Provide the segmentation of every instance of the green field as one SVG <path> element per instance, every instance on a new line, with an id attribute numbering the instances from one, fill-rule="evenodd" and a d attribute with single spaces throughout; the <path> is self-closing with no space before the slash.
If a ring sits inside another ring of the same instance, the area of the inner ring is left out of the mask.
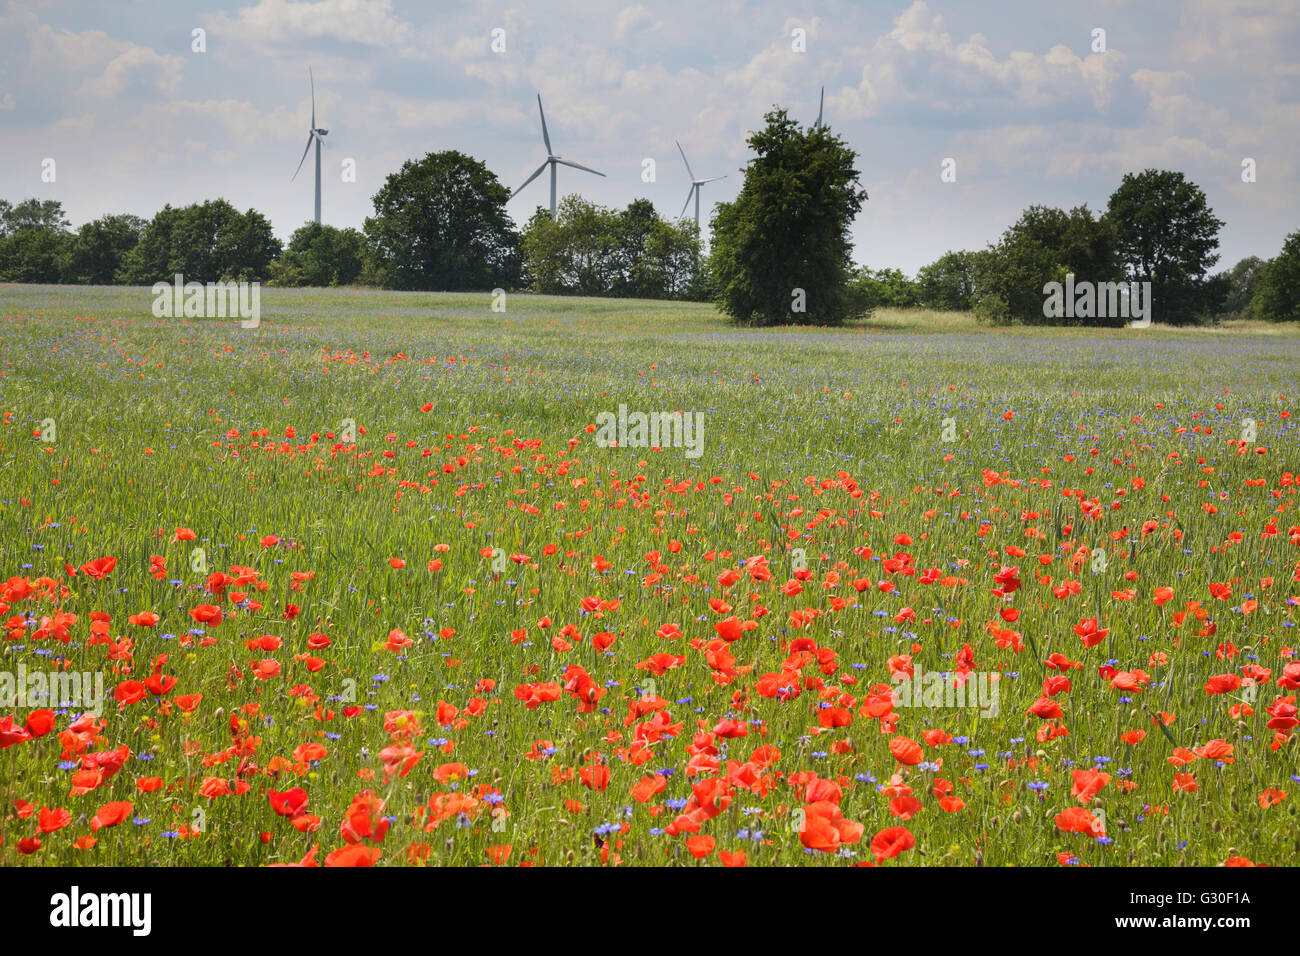
<path id="1" fill-rule="evenodd" d="M 260 327 L 229 319 L 156 320 L 149 289 L 0 286 L 0 620 L 7 621 L 1 670 L 103 674 L 103 717 L 42 700 L 0 708 L 0 865 L 256 865 L 301 861 L 392 864 L 686 864 L 815 865 L 1216 865 L 1235 858 L 1277 865 L 1297 859 L 1295 698 L 1300 520 L 1295 516 L 1297 330 L 1246 324 L 1207 330 L 987 329 L 964 315 L 891 311 L 843 329 L 739 330 L 703 304 L 511 296 L 502 314 L 485 295 L 263 289 Z M 630 411 L 703 413 L 703 451 L 597 446 L 598 414 Z M 963 671 L 977 687 L 1000 671 L 996 714 L 968 706 L 888 706 L 892 674 Z M 1075 629 L 1091 618 L 1108 634 L 1088 647 Z M 111 555 L 117 566 L 98 580 L 82 566 Z M 221 609 L 220 624 L 195 620 L 200 605 Z"/>

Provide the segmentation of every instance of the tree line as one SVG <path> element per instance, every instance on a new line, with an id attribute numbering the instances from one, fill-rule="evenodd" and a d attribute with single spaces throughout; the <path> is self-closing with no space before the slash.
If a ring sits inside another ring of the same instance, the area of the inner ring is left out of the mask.
<path id="1" fill-rule="evenodd" d="M 1100 291 L 1084 310 L 1054 314 L 1047 293 L 1054 283 L 1070 289 L 1081 283 L 1120 296 L 1137 284 L 1145 289 L 1151 320 L 1174 325 L 1204 324 L 1228 317 L 1248 317 L 1272 321 L 1300 321 L 1300 231 L 1287 236 L 1280 254 L 1267 262 L 1251 256 L 1227 271 L 1211 272 L 1218 261 L 1218 233 L 1224 223 L 1213 215 L 1203 191 L 1179 172 L 1151 169 L 1125 175 L 1100 214 L 1083 205 L 1067 210 L 1033 205 L 995 242 L 979 251 L 949 251 L 910 278 L 897 268 L 872 269 L 851 264 L 849 227 L 866 197 L 859 185 L 854 152 L 824 126 L 799 127 L 777 108 L 748 140 L 752 153 L 738 198 L 718 205 L 712 221 L 714 246 L 709 262 L 717 305 L 743 324 L 837 324 L 883 306 L 972 311 L 983 321 L 996 324 L 1126 325 L 1132 317 L 1112 309 L 1099 311 Z"/>
<path id="2" fill-rule="evenodd" d="M 635 200 L 624 210 L 609 210 L 574 195 L 564 198 L 553 221 L 548 210 L 539 209 L 520 232 L 504 210 L 510 191 L 479 161 L 452 150 L 409 161 L 388 178 L 373 198 L 374 213 L 360 230 L 307 222 L 284 245 L 274 236 L 269 219 L 255 210 L 240 211 L 223 199 L 162 209 L 150 221 L 131 215 L 107 215 L 72 231 L 59 201 L 28 199 L 13 205 L 0 199 L 0 282 L 149 285 L 181 274 L 189 281 L 263 281 L 276 287 L 370 285 L 400 290 L 465 291 L 532 289 L 543 293 L 676 299 L 709 297 L 700 242 L 694 223 L 664 221 L 648 199 Z"/>
<path id="3" fill-rule="evenodd" d="M 541 206 L 519 231 L 504 209 L 511 193 L 481 161 L 452 149 L 407 162 L 380 187 L 362 230 L 306 222 L 282 245 L 263 214 L 216 199 L 181 207 L 166 206 L 149 220 L 126 214 L 108 215 L 73 230 L 59 202 L 51 200 L 0 201 L 0 282 L 152 285 L 181 273 L 187 281 L 256 280 L 279 286 L 369 285 L 393 289 L 439 291 L 530 290 L 545 294 L 711 300 L 740 324 L 838 324 L 884 306 L 970 311 L 989 323 L 1124 325 L 1124 315 L 1044 315 L 1044 289 L 1051 283 L 1150 283 L 1154 320 L 1170 324 L 1200 324 L 1230 317 L 1300 321 L 1300 231 L 1290 235 L 1274 259 L 1249 258 L 1216 273 L 1220 227 L 1201 189 L 1178 172 L 1150 169 L 1124 176 L 1102 212 L 1031 205 L 995 242 L 978 251 L 949 251 L 910 278 L 900 270 L 853 264 L 849 226 L 867 201 L 853 151 L 824 124 L 801 128 L 778 107 L 748 139 L 752 152 L 738 197 L 715 207 L 708 255 L 693 222 L 664 220 L 646 198 L 611 210 L 572 194 L 562 200 L 554 218 Z"/>
<path id="4" fill-rule="evenodd" d="M 1150 281 L 1157 320 L 1170 324 L 1202 324 L 1226 319 L 1253 318 L 1272 321 L 1300 321 L 1300 232 L 1289 235 L 1277 257 L 1267 261 L 1251 255 L 1229 269 L 1215 272 L 1218 221 L 1208 209 L 1201 191 L 1177 172 L 1149 170 L 1126 176 L 1102 214 L 1094 215 L 1085 204 L 1069 211 L 1033 205 L 995 243 L 980 251 L 950 251 L 909 278 L 898 269 L 859 269 L 851 280 L 868 305 L 971 311 L 993 323 L 1123 325 L 1123 317 L 1066 318 L 1044 316 L 1042 287 L 1052 282 L 1064 282 L 1067 275 L 1096 282 Z"/>

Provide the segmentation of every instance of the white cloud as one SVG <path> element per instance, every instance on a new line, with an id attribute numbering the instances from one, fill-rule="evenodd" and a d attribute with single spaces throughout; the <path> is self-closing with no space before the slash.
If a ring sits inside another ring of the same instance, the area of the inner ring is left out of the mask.
<path id="1" fill-rule="evenodd" d="M 109 62 L 100 76 L 86 80 L 78 89 L 78 95 L 90 95 L 100 97 L 120 97 L 133 82 L 139 82 L 165 95 L 174 95 L 179 89 L 185 59 L 177 55 L 162 55 L 151 49 L 131 44 Z"/>
<path id="2" fill-rule="evenodd" d="M 103 31 L 94 29 L 81 32 L 54 28 L 42 22 L 34 11 L 10 1 L 0 17 L 0 30 L 27 38 L 28 66 L 47 76 L 74 76 L 87 73 L 95 74 L 84 80 L 76 94 L 104 97 L 119 97 L 133 84 L 162 95 L 174 95 L 179 87 L 185 58 L 174 55 L 163 55 L 148 47 L 117 39 Z M 0 109 L 13 109 L 11 94 L 6 94 L 8 105 Z"/>
<path id="3" fill-rule="evenodd" d="M 1300 44 L 1300 23 L 1294 0 L 1237 0 L 1231 4 L 1217 0 L 1185 0 L 1179 7 L 1180 14 L 1173 52 L 1179 60 L 1232 66 L 1253 73 L 1268 73 L 1274 75 L 1300 76 L 1300 61 L 1293 55 Z"/>
<path id="4" fill-rule="evenodd" d="M 967 111 L 972 103 L 999 103 L 1003 109 L 1039 109 L 1084 98 L 1097 110 L 1108 105 L 1125 56 L 1117 51 L 1080 57 L 1064 45 L 1053 46 L 1045 55 L 1015 50 L 1002 60 L 992 52 L 987 37 L 977 32 L 961 43 L 944 30 L 942 16 L 931 14 L 925 0 L 918 0 L 895 19 L 893 29 L 865 50 L 851 51 L 850 57 L 862 63 L 858 85 L 841 93 L 835 105 L 845 116 L 872 117 L 884 111 L 923 110 L 944 115 Z"/>
<path id="5" fill-rule="evenodd" d="M 1183 91 L 1192 85 L 1193 79 L 1191 75 L 1183 71 L 1159 71 L 1143 68 L 1133 72 L 1130 77 L 1137 89 L 1154 97 L 1165 97 Z"/>
<path id="6" fill-rule="evenodd" d="M 615 22 L 614 35 L 617 40 L 625 40 L 635 31 L 644 25 L 646 31 L 654 31 L 660 29 L 664 23 L 660 20 L 655 20 L 648 9 L 640 3 L 636 3 L 627 7 L 620 11 Z"/>
<path id="7" fill-rule="evenodd" d="M 757 125 L 758 119 L 776 104 L 784 105 L 795 118 L 807 123 L 814 122 L 818 92 L 824 78 L 817 70 L 819 63 L 811 52 L 800 53 L 793 50 L 792 31 L 799 27 L 806 32 L 808 50 L 816 50 L 826 24 L 822 18 L 815 17 L 808 20 L 788 19 L 783 23 L 780 35 L 749 59 L 743 66 L 722 72 L 721 80 L 736 108 L 737 114 L 752 117 L 751 125 Z M 801 105 L 809 111 L 805 117 L 799 115 Z"/>
<path id="8" fill-rule="evenodd" d="M 256 5 L 242 8 L 234 18 L 222 13 L 208 19 L 210 33 L 231 32 L 247 42 L 270 45 L 305 39 L 332 39 L 340 42 L 376 47 L 406 44 L 414 33 L 409 25 L 393 16 L 391 0 L 261 0 Z"/>

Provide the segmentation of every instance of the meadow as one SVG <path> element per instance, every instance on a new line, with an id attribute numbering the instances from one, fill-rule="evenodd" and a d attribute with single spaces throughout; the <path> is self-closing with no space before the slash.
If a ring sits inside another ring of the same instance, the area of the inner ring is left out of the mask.
<path id="1" fill-rule="evenodd" d="M 0 285 L 0 671 L 103 674 L 102 715 L 53 699 L 0 708 L 0 865 L 599 865 L 1162 866 L 1294 863 L 1300 854 L 1295 798 L 1300 578 L 1296 395 L 1300 334 L 1283 327 L 1100 330 L 980 328 L 966 315 L 887 311 L 843 329 L 736 329 L 705 304 L 511 296 L 501 314 L 486 295 L 263 289 L 260 327 L 229 320 L 153 318 L 149 289 Z M 619 408 L 704 413 L 703 450 L 598 447 L 593 423 Z M 897 687 L 936 672 L 947 685 L 997 690 L 995 708 L 933 697 L 904 702 Z"/>

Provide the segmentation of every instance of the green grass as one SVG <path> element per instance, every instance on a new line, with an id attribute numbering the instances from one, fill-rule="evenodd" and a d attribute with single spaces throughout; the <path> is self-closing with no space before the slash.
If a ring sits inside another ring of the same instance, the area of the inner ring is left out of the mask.
<path id="1" fill-rule="evenodd" d="M 873 834 L 906 825 L 917 845 L 884 865 L 1056 865 L 1062 852 L 1094 866 L 1293 862 L 1298 849 L 1294 797 L 1263 809 L 1260 793 L 1295 789 L 1297 746 L 1264 727 L 1295 640 L 1295 499 L 1295 385 L 1300 343 L 1295 329 L 1244 323 L 1213 330 L 987 329 L 963 314 L 888 310 L 844 329 L 737 330 L 704 304 L 510 296 L 505 314 L 491 312 L 491 296 L 263 289 L 261 327 L 241 330 L 237 319 L 155 320 L 149 289 L 0 286 L 0 579 L 51 577 L 52 592 L 12 601 L 0 616 L 77 614 L 66 644 L 13 627 L 0 667 L 104 672 L 107 690 L 157 669 L 177 680 L 165 696 L 204 695 L 189 717 L 151 697 L 120 709 L 110 698 L 90 753 L 128 746 L 125 768 L 91 792 L 75 796 L 59 736 L 76 715 L 58 714 L 53 732 L 4 750 L 0 864 L 264 864 L 337 851 L 349 803 L 366 788 L 385 800 L 381 865 L 404 863 L 413 844 L 430 864 L 483 864 L 490 846 L 512 846 L 509 863 L 693 863 L 682 835 L 662 833 L 711 770 L 692 774 L 692 737 L 726 717 L 750 722 L 748 737 L 715 740 L 723 773 L 769 743 L 782 753 L 756 791 L 739 788 L 699 832 L 763 865 L 844 863 L 802 846 L 797 821 L 809 773 L 840 782 L 843 816 L 865 828 L 852 860 L 870 860 Z M 901 709 L 895 733 L 859 711 L 870 686 L 889 683 L 892 654 L 928 671 L 948 669 L 967 643 L 977 672 L 1005 671 L 997 716 L 944 708 Z M 597 447 L 587 426 L 618 408 L 705 413 L 704 452 Z M 1072 805 L 1070 772 L 1097 762 L 1113 778 L 1088 806 L 1105 812 L 1108 843 L 1058 829 L 1054 817 Z M 626 758 L 641 719 L 625 725 L 630 703 L 651 678 L 680 732 L 654 743 L 644 764 Z M 780 671 L 802 637 L 836 654 L 830 673 L 804 662 L 802 694 L 788 701 L 759 695 L 759 676 Z M 530 711 L 514 694 L 520 684 L 564 680 L 565 667 L 579 664 L 605 693 L 588 714 L 567 693 Z M 416 711 L 420 757 L 406 775 L 384 780 L 385 712 Z M 1057 722 L 1029 715 L 1054 652 L 1080 662 Z M 208 593 L 190 561 L 197 546 L 211 572 L 253 567 L 260 583 L 242 586 L 259 610 Z M 731 646 L 738 674 L 715 683 L 704 649 L 727 614 L 758 623 Z M 1233 763 L 1194 757 L 1195 792 L 1174 792 L 1170 754 L 1220 738 L 1235 747 Z M 483 801 L 426 832 L 414 815 L 451 792 L 500 795 L 500 820 Z M 304 787 L 320 829 L 302 834 L 272 809 L 266 791 Z M 887 746 L 896 733 L 920 741 L 928 729 L 968 741 L 923 746 L 927 766 L 899 768 Z M 1268 685 L 1207 696 L 1205 680 L 1253 664 L 1269 669 Z M 13 804 L 69 809 L 73 821 L 20 854 L 37 823 Z M 1019 621 L 1003 623 L 993 577 L 1002 566 L 1020 566 Z M 137 819 L 97 830 L 94 848 L 76 847 L 102 804 L 128 800 Z M 903 823 L 879 790 L 897 770 L 924 808 Z M 852 725 L 818 732 L 818 680 L 853 712 Z M 717 576 L 752 555 L 766 555 L 773 578 L 721 587 Z M 110 637 L 133 641 L 113 662 L 89 629 L 93 611 L 110 614 Z M 1106 663 L 1152 677 L 1139 693 L 1120 693 L 1097 670 Z M 646 804 L 629 795 L 636 781 L 666 767 L 674 771 Z M 108 554 L 119 562 L 103 582 L 64 571 Z M 202 640 L 190 609 L 220 603 L 226 618 Z M 1071 628 L 1097 617 L 1110 636 L 1086 649 Z M 634 666 L 661 651 L 686 659 L 657 677 Z M 227 758 L 235 713 L 259 742 Z M 476 711 L 464 724 L 437 725 L 438 701 Z M 610 768 L 603 793 L 580 782 L 584 760 Z M 248 783 L 244 794 L 203 796 L 204 778 Z M 530 556 L 498 575 L 480 548 Z M 917 574 L 888 573 L 876 557 L 911 554 Z M 998 646 L 987 622 L 1020 632 L 1024 650 Z M 948 813 L 932 793 L 939 778 L 965 805 Z M 467 780 L 437 780 L 436 768 L 458 762 L 476 773 Z M 307 765 L 293 755 L 303 743 L 323 743 L 329 755 Z M 580 608 L 587 595 L 619 603 L 597 620 Z M 783 592 L 801 560 L 813 574 L 797 595 Z M 415 641 L 402 656 L 383 646 L 395 627 Z M 1172 623 L 1199 600 L 1216 630 L 1194 620 Z M 562 652 L 550 640 L 568 624 L 583 636 Z M 1236 453 L 1244 418 L 1257 423 L 1248 454 Z M 251 664 L 275 659 L 281 674 L 258 681 Z M 928 567 L 967 583 L 920 583 Z M 349 419 L 364 431 L 353 444 L 336 441 Z M 186 840 L 163 835 L 198 821 L 203 832 Z M 262 634 L 283 639 L 279 650 L 249 649 Z M 161 616 L 152 629 L 127 622 L 142 610 Z M 162 790 L 140 793 L 136 778 L 162 777 Z M 526 757 L 538 739 L 554 744 L 549 758 Z M 591 643 L 604 630 L 618 638 L 603 655 Z M 152 555 L 167 560 L 162 581 L 148 573 Z M 808 608 L 821 613 L 801 628 L 790 615 Z M 1168 585 L 1175 597 L 1157 607 L 1152 589 Z M 329 647 L 309 651 L 309 634 L 325 633 Z M 613 838 L 592 831 L 612 822 L 627 825 Z M 1053 595 L 1063 580 L 1078 581 L 1078 594 Z M 22 725 L 32 707 L 0 709 Z M 1132 747 L 1119 734 L 1140 728 L 1147 737 Z M 1150 718 L 1160 710 L 1176 717 L 1163 731 Z M 1046 723 L 1069 734 L 1037 740 Z M 52 418 L 55 441 L 34 435 Z"/>

